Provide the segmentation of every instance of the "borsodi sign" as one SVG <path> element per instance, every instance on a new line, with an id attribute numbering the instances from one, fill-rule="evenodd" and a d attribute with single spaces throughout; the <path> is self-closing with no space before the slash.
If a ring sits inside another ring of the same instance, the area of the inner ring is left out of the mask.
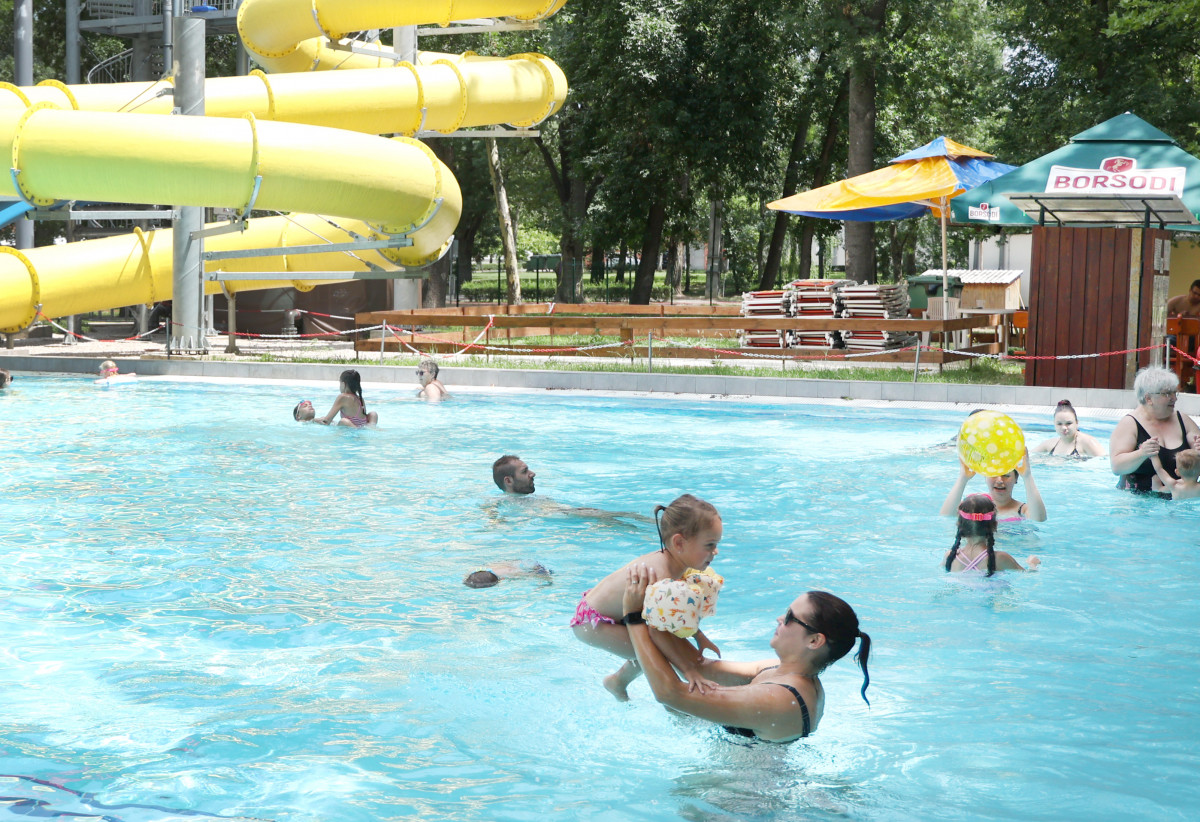
<path id="1" fill-rule="evenodd" d="M 1082 169 L 1056 165 L 1052 166 L 1045 189 L 1047 193 L 1106 194 L 1148 193 L 1163 194 L 1181 194 L 1184 188 L 1186 168 L 1181 167 L 1167 168 L 1137 169 L 1137 160 L 1127 157 L 1117 156 L 1104 159 L 1099 169 Z"/>

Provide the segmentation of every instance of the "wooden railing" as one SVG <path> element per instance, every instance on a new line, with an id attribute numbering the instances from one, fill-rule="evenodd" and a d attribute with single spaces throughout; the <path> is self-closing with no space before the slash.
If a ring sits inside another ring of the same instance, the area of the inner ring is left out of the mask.
<path id="1" fill-rule="evenodd" d="M 361 352 L 411 352 L 412 348 L 431 353 L 453 352 L 475 339 L 483 327 L 488 330 L 479 344 L 504 346 L 504 350 L 491 350 L 489 354 L 530 354 L 535 347 L 518 342 L 525 337 L 595 336 L 619 338 L 626 346 L 586 351 L 535 352 L 548 355 L 614 357 L 645 357 L 652 346 L 654 356 L 701 359 L 735 359 L 762 355 L 811 359 L 843 359 L 847 353 L 863 354 L 861 362 L 914 362 L 916 350 L 901 350 L 741 347 L 727 342 L 742 330 L 855 331 L 888 331 L 944 335 L 948 332 L 999 326 L 1008 319 L 999 315 L 979 315 L 948 320 L 742 317 L 737 306 L 656 305 L 644 306 L 583 304 L 571 305 L 526 304 L 517 306 L 483 305 L 360 313 L 356 315 L 356 327 L 372 328 L 385 323 L 393 329 L 387 334 L 356 340 L 355 349 Z M 920 352 L 920 362 L 942 363 L 965 359 L 968 355 L 936 349 Z M 670 344 L 671 337 L 697 337 L 714 340 L 714 345 L 701 347 Z M 971 353 L 1000 353 L 998 342 L 969 346 Z M 566 339 L 563 345 L 542 345 L 538 348 L 576 348 Z"/>

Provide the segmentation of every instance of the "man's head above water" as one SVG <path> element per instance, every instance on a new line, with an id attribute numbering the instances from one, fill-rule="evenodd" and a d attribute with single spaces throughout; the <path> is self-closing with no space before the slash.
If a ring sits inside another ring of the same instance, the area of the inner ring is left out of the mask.
<path id="1" fill-rule="evenodd" d="M 494 483 L 505 493 L 520 494 L 532 494 L 535 490 L 534 483 L 535 473 L 531 471 L 525 462 L 515 455 L 504 455 L 494 462 L 492 470 Z"/>

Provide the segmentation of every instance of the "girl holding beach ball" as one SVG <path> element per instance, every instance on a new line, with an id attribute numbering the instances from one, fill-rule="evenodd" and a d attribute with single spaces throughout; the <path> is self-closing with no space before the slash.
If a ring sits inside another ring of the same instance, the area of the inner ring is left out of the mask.
<path id="1" fill-rule="evenodd" d="M 1047 519 L 1045 506 L 1035 482 L 1022 432 L 1015 422 L 1005 414 L 993 411 L 977 411 L 970 415 L 961 427 L 957 442 L 960 470 L 959 476 L 944 501 L 940 513 L 944 516 L 955 516 L 969 480 L 978 473 L 986 479 L 986 492 L 994 500 L 998 522 L 1012 522 L 1026 520 L 1041 522 Z M 1013 493 L 1020 478 L 1024 478 L 1027 503 L 1014 498 Z"/>

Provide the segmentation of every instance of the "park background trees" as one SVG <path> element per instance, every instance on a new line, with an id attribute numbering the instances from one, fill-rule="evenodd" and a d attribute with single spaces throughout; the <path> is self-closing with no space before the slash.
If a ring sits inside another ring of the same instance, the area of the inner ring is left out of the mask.
<path id="1" fill-rule="evenodd" d="M 563 68 L 571 88 L 565 107 L 540 127 L 540 138 L 498 141 L 519 253 L 560 253 L 555 299 L 577 302 L 583 281 L 603 275 L 605 260 L 615 260 L 633 302 L 649 302 L 656 269 L 666 255 L 670 286 L 678 290 L 690 273 L 681 249 L 705 243 L 711 214 L 721 213 L 727 293 L 774 286 L 793 277 L 815 276 L 819 245 L 837 233 L 839 224 L 771 212 L 767 202 L 884 165 L 893 157 L 943 134 L 1019 165 L 1063 144 L 1074 134 L 1129 109 L 1177 139 L 1187 151 L 1199 151 L 1200 0 L 1163 3 L 1146 0 L 780 0 L 572 0 L 538 31 L 423 39 L 422 48 L 502 54 L 532 51 L 544 52 Z M 484 139 L 431 140 L 459 179 L 464 195 L 456 279 L 469 280 L 473 262 L 500 252 L 501 235 Z M 936 244 L 932 219 L 863 225 L 846 233 L 849 277 L 891 281 L 931 265 Z M 63 28 L 61 1 L 35 0 L 35 79 L 62 78 Z M 88 35 L 82 70 L 121 49 L 122 42 Z M 231 72 L 231 49 L 218 45 L 209 56 L 212 74 Z M 12 42 L 13 0 L 0 0 L 0 40 Z M 967 237 L 972 229 L 952 234 L 951 257 L 964 264 Z M 13 80 L 12 57 L 0 55 L 0 80 Z"/>

